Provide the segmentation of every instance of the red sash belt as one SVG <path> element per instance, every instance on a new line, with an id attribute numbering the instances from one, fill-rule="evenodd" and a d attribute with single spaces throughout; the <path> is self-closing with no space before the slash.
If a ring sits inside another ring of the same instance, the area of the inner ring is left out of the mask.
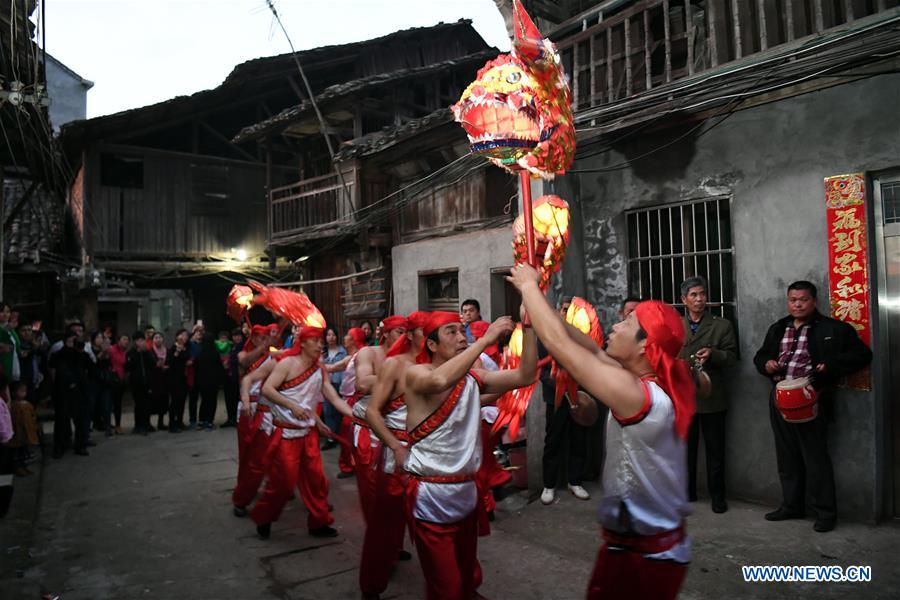
<path id="1" fill-rule="evenodd" d="M 649 535 L 622 534 L 602 528 L 602 536 L 608 545 L 622 548 L 626 550 L 643 554 L 656 554 L 667 551 L 685 539 L 685 527 L 683 522 L 678 528 L 671 530 Z"/>
<path id="2" fill-rule="evenodd" d="M 259 395 L 257 394 L 250 394 L 249 397 L 250 404 L 257 403 L 259 399 Z"/>
<path id="3" fill-rule="evenodd" d="M 278 419 L 274 419 L 272 424 L 276 427 L 284 429 L 299 430 L 310 429 L 311 426 L 303 426 L 294 424 L 290 422 Z"/>
<path id="4" fill-rule="evenodd" d="M 419 481 L 424 482 L 442 484 L 446 484 L 461 483 L 475 480 L 476 474 L 441 475 L 428 476 L 413 473 L 409 473 L 410 477 L 414 478 Z"/>
<path id="5" fill-rule="evenodd" d="M 361 427 L 366 428 L 370 428 L 370 427 L 369 423 L 365 420 L 354 415 L 349 418 L 353 421 L 352 422 Z"/>
<path id="6" fill-rule="evenodd" d="M 401 395 L 395 398 L 385 405 L 382 410 L 382 414 L 387 414 L 391 412 L 395 411 L 405 406 L 405 397 L 402 393 Z"/>
<path id="7" fill-rule="evenodd" d="M 365 396 L 365 394 L 361 392 L 355 392 L 354 394 L 346 398 L 346 402 L 352 407 L 359 399 Z"/>
<path id="8" fill-rule="evenodd" d="M 269 405 L 265 404 L 258 404 L 256 409 L 258 414 L 259 413 L 271 412 L 271 408 Z"/>

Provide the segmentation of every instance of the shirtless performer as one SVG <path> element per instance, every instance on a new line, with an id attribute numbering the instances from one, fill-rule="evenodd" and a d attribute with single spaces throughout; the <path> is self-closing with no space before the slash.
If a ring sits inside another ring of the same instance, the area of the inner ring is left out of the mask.
<path id="1" fill-rule="evenodd" d="M 325 329 L 304 326 L 295 337 L 293 347 L 283 355 L 263 384 L 262 393 L 272 405 L 273 431 L 268 453 L 272 455 L 266 465 L 267 483 L 262 496 L 257 502 L 251 514 L 261 538 L 268 539 L 272 523 L 277 519 L 296 486 L 308 511 L 307 524 L 310 534 L 317 537 L 335 537 L 338 531 L 329 526 L 334 522 L 328 506 L 328 482 L 323 470 L 318 432 L 328 435 L 332 432 L 319 418 L 316 409 L 323 396 L 343 415 L 351 414 L 350 408 L 333 388 L 320 363 Z"/>
<path id="2" fill-rule="evenodd" d="M 376 447 L 376 455 L 373 460 L 374 488 L 373 506 L 370 513 L 376 516 L 368 521 L 365 533 L 360 568 L 360 588 L 364 598 L 376 598 L 385 591 L 393 567 L 397 560 L 407 560 L 412 557 L 402 549 L 406 522 L 403 500 L 406 482 L 402 469 L 407 454 L 406 443 L 406 407 L 404 397 L 405 384 L 404 375 L 407 368 L 415 364 L 424 339 L 423 329 L 430 313 L 417 311 L 408 315 L 406 332 L 390 348 L 380 371 L 365 412 L 365 420 L 380 442 Z"/>
<path id="3" fill-rule="evenodd" d="M 685 519 L 690 512 L 686 490 L 686 437 L 694 410 L 694 384 L 687 364 L 677 358 L 684 341 L 683 320 L 674 308 L 660 301 L 642 301 L 629 316 L 614 326 L 605 352 L 586 336 L 562 321 L 538 287 L 539 273 L 528 265 L 517 265 L 509 279 L 520 291 L 535 332 L 554 359 L 592 396 L 610 408 L 606 429 L 606 457 L 603 470 L 603 497 L 598 514 L 604 537 L 587 591 L 588 600 L 604 598 L 675 598 L 686 574 L 690 555 L 690 542 L 685 532 Z M 596 408 L 591 399 L 578 398 L 573 408 L 573 415 Z"/>
<path id="4" fill-rule="evenodd" d="M 389 347 L 407 332 L 407 317 L 394 315 L 382 320 L 383 330 L 379 346 L 366 346 L 359 351 L 353 360 L 355 364 L 355 392 L 356 402 L 352 403 L 353 436 L 353 457 L 356 473 L 358 491 L 364 518 L 368 524 L 374 502 L 374 449 L 377 439 L 373 438 L 366 419 L 366 411 L 370 397 L 370 393 L 376 382 Z"/>
<path id="5" fill-rule="evenodd" d="M 534 380 L 536 367 L 536 345 L 534 333 L 526 329 L 520 366 L 516 370 L 490 371 L 472 367 L 485 349 L 513 330 L 511 317 L 501 317 L 492 324 L 482 338 L 469 345 L 458 313 L 432 312 L 424 329 L 424 363 L 408 367 L 404 376 L 408 434 L 410 445 L 405 467 L 410 476 L 407 488 L 406 505 L 414 540 L 426 580 L 427 599 L 467 599 L 473 597 L 477 586 L 477 541 L 479 521 L 487 522 L 475 480 L 481 460 L 481 394 L 495 394 L 530 384 Z"/>

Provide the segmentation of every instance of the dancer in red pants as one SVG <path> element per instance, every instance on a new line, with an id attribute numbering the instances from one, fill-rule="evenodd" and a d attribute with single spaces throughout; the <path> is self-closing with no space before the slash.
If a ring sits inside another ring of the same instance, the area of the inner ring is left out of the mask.
<path id="1" fill-rule="evenodd" d="M 526 329 L 520 366 L 515 370 L 489 371 L 473 367 L 483 350 L 514 329 L 510 317 L 502 317 L 493 323 L 482 338 L 467 346 L 465 331 L 457 313 L 436 312 L 431 314 L 424 330 L 424 363 L 408 367 L 405 373 L 405 394 L 410 445 L 405 465 L 410 477 L 407 488 L 406 505 L 415 543 L 426 581 L 426 596 L 429 600 L 471 598 L 477 586 L 477 538 L 479 525 L 488 525 L 475 480 L 481 460 L 481 394 L 494 394 L 530 384 L 534 379 L 536 367 L 536 345 L 533 333 Z"/>
<path id="2" fill-rule="evenodd" d="M 366 417 L 366 411 L 370 398 L 369 394 L 376 382 L 387 353 L 388 348 L 407 332 L 407 317 L 394 315 L 386 318 L 380 323 L 382 331 L 379 346 L 368 346 L 359 351 L 355 360 L 355 388 L 357 400 L 353 405 L 352 427 L 353 457 L 356 471 L 358 491 L 363 515 L 367 523 L 371 520 L 375 491 L 375 463 L 377 438 L 372 435 Z"/>
<path id="3" fill-rule="evenodd" d="M 415 364 L 417 355 L 424 339 L 423 328 L 427 321 L 429 313 L 417 311 L 409 315 L 406 332 L 389 349 L 366 409 L 365 420 L 380 442 L 375 444 L 373 508 L 365 530 L 359 581 L 363 598 L 374 598 L 385 591 L 392 570 L 397 561 L 412 557 L 402 549 L 406 523 L 404 500 L 406 480 L 403 467 L 407 453 L 406 408 L 404 396 L 405 384 L 404 375 L 407 368 Z"/>
<path id="4" fill-rule="evenodd" d="M 677 357 L 684 343 L 683 317 L 671 306 L 659 301 L 642 301 L 628 317 L 614 326 L 605 351 L 598 348 L 593 340 L 563 322 L 539 289 L 540 274 L 528 265 L 516 265 L 509 280 L 520 290 L 534 329 L 549 353 L 590 395 L 609 407 L 603 480 L 603 496 L 598 513 L 604 542 L 600 549 L 587 592 L 588 600 L 629 597 L 665 600 L 676 598 L 690 559 L 690 541 L 685 534 L 685 518 L 691 512 L 687 496 L 686 439 L 695 408 L 695 387 L 688 365 Z M 584 409 L 582 404 L 595 401 L 576 398 L 571 409 L 574 417 Z"/>
<path id="5" fill-rule="evenodd" d="M 328 507 L 328 483 L 323 470 L 317 429 L 328 436 L 332 433 L 317 415 L 316 408 L 323 395 L 343 415 L 351 414 L 350 407 L 339 396 L 332 386 L 320 363 L 323 345 L 324 329 L 304 326 L 297 335 L 293 347 L 285 353 L 263 385 L 262 393 L 273 405 L 273 430 L 266 463 L 267 482 L 264 492 L 251 513 L 260 537 L 267 540 L 270 535 L 272 522 L 276 521 L 295 487 L 299 486 L 300 497 L 308 510 L 307 524 L 310 534 L 319 537 L 335 537 L 338 531 L 331 527 L 333 518 Z"/>

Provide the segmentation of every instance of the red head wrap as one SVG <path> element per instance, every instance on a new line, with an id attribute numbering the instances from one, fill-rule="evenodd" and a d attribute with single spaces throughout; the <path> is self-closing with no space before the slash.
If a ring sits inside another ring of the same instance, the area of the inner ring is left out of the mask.
<path id="1" fill-rule="evenodd" d="M 279 334 L 279 328 L 275 323 L 270 325 L 254 325 L 251 327 L 250 338 L 244 344 L 243 351 L 248 352 L 254 349 L 255 346 L 252 341 L 252 337 L 269 336 L 275 338 L 277 338 Z"/>
<path id="2" fill-rule="evenodd" d="M 386 338 L 388 333 L 394 329 L 401 328 L 408 329 L 408 321 L 407 317 L 400 315 L 394 315 L 387 317 L 381 321 L 382 329 L 381 341 L 383 342 Z"/>
<path id="3" fill-rule="evenodd" d="M 673 307 L 661 301 L 645 301 L 638 304 L 634 312 L 642 328 L 647 334 L 645 353 L 648 361 L 654 370 L 660 386 L 670 397 L 673 403 L 675 414 L 675 426 L 677 434 L 685 439 L 695 410 L 695 386 L 687 362 L 677 358 L 684 344 L 685 333 L 683 319 Z"/>
<path id="4" fill-rule="evenodd" d="M 428 318 L 423 328 L 423 333 L 426 338 L 441 327 L 445 325 L 456 323 L 461 323 L 460 313 L 444 311 L 435 311 L 430 313 Z M 431 362 L 431 358 L 428 354 L 425 344 L 427 343 L 423 339 L 423 346 L 417 358 L 417 362 Z"/>
<path id="5" fill-rule="evenodd" d="M 316 327 L 307 326 L 303 326 L 293 339 L 292 346 L 279 356 L 279 361 L 290 356 L 298 356 L 302 351 L 301 342 L 308 339 L 322 339 L 325 333 L 325 329 Z"/>
<path id="6" fill-rule="evenodd" d="M 354 327 L 348 330 L 348 335 L 353 339 L 356 346 L 358 350 L 366 346 L 366 337 L 365 333 L 362 329 L 357 327 Z"/>
<path id="7" fill-rule="evenodd" d="M 422 311 L 414 311 L 408 316 L 406 328 L 409 333 L 417 329 L 423 328 L 427 323 L 430 313 Z M 389 349 L 386 356 L 389 357 L 400 355 L 409 352 L 411 348 L 411 342 L 408 336 L 404 335 L 397 340 Z"/>
<path id="8" fill-rule="evenodd" d="M 477 340 L 483 337 L 487 331 L 490 325 L 487 321 L 474 321 L 469 324 L 470 330 L 474 339 Z M 498 344 L 493 344 L 484 350 L 484 352 L 499 364 L 500 360 Z"/>

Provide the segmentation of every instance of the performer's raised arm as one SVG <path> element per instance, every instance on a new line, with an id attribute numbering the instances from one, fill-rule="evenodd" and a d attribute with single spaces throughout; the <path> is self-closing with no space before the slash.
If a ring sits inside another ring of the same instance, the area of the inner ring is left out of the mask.
<path id="1" fill-rule="evenodd" d="M 566 325 L 551 306 L 538 286 L 540 275 L 534 268 L 521 263 L 512 269 L 512 276 L 507 279 L 521 292 L 526 310 L 531 318 L 533 328 L 550 354 L 593 396 L 609 407 L 617 416 L 625 418 L 636 415 L 641 409 L 646 398 L 639 378 L 605 355 L 604 351 L 593 348 L 588 351 L 570 336 Z M 634 315 L 630 315 L 626 320 L 616 325 L 610 338 L 618 334 L 640 336 L 641 329 Z M 636 351 L 643 355 L 643 343 Z M 638 356 L 628 357 L 635 360 Z"/>
<path id="2" fill-rule="evenodd" d="M 443 325 L 436 330 L 438 336 L 445 338 L 455 338 L 458 346 L 465 349 L 435 368 L 429 369 L 422 366 L 415 366 L 408 369 L 406 376 L 406 383 L 414 392 L 425 395 L 439 394 L 451 388 L 465 375 L 482 352 L 502 335 L 511 332 L 514 327 L 512 319 L 504 315 L 493 322 L 483 337 L 466 347 L 466 339 L 462 323 L 454 322 Z M 426 349 L 431 352 L 435 351 L 439 342 L 429 337 L 425 342 Z"/>
<path id="3" fill-rule="evenodd" d="M 529 385 L 535 381 L 537 358 L 536 336 L 532 328 L 525 328 L 523 340 L 523 350 L 520 363 L 517 369 L 492 371 L 484 369 L 474 369 L 483 383 L 482 394 L 499 394 L 512 389 Z"/>

